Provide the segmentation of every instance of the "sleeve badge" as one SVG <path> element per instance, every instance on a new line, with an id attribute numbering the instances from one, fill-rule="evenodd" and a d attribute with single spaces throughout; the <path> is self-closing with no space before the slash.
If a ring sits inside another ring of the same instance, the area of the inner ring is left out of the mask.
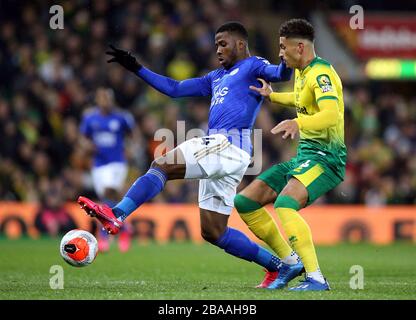
<path id="1" fill-rule="evenodd" d="M 331 81 L 328 75 L 324 74 L 320 74 L 322 75 L 317 76 L 317 82 L 323 93 L 329 92 L 333 91 L 333 89 Z"/>

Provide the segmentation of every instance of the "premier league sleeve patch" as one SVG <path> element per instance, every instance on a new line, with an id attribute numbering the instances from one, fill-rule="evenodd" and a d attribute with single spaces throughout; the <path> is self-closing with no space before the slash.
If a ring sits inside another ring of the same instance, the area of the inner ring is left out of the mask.
<path id="1" fill-rule="evenodd" d="M 322 75 L 317 76 L 317 82 L 322 91 L 322 93 L 330 92 L 333 91 L 332 84 L 329 76 L 325 74 L 320 74 Z"/>

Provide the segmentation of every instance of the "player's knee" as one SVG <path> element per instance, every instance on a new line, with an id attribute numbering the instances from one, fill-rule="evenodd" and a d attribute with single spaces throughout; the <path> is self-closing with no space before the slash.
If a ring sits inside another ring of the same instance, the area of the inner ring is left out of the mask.
<path id="1" fill-rule="evenodd" d="M 234 198 L 234 205 L 239 214 L 242 214 L 250 212 L 257 210 L 261 208 L 261 205 L 257 202 L 243 195 L 239 194 L 237 194 Z"/>
<path id="2" fill-rule="evenodd" d="M 160 158 L 153 160 L 150 166 L 150 168 L 160 168 L 164 165 L 158 161 L 159 159 Z"/>
<path id="3" fill-rule="evenodd" d="M 214 243 L 215 241 L 213 234 L 207 231 L 201 230 L 201 235 L 204 240 L 211 243 Z"/>
<path id="4" fill-rule="evenodd" d="M 119 194 L 117 190 L 112 188 L 106 188 L 104 191 L 104 198 L 110 200 L 115 201 L 119 198 Z"/>
<path id="5" fill-rule="evenodd" d="M 161 158 L 160 158 L 153 160 L 150 166 L 150 168 L 156 169 L 156 168 L 164 172 L 168 175 L 171 173 L 171 166 L 170 166 L 162 161 L 161 162 Z"/>
<path id="6" fill-rule="evenodd" d="M 206 227 L 201 229 L 201 235 L 204 240 L 213 244 L 215 244 L 220 238 L 224 231 L 217 228 L 210 227 Z"/>
<path id="7" fill-rule="evenodd" d="M 183 179 L 185 176 L 186 170 L 186 166 L 182 164 L 176 164 L 168 163 L 167 159 L 164 157 L 160 157 L 153 161 L 151 165 L 151 169 L 156 169 L 162 172 L 166 175 L 167 179 L 168 180 L 179 179 Z"/>
<path id="8" fill-rule="evenodd" d="M 298 211 L 300 208 L 299 202 L 297 200 L 290 196 L 286 195 L 279 195 L 276 200 L 274 204 L 274 208 L 289 208 Z"/>

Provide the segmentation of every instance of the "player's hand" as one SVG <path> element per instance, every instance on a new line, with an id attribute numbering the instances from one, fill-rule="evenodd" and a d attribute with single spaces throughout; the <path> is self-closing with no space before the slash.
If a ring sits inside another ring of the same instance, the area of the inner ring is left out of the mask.
<path id="1" fill-rule="evenodd" d="M 281 122 L 270 131 L 274 134 L 277 134 L 281 132 L 283 132 L 283 134 L 282 138 L 285 139 L 290 136 L 292 140 L 293 139 L 294 139 L 299 131 L 299 127 L 296 121 L 294 120 L 285 120 Z"/>
<path id="2" fill-rule="evenodd" d="M 94 155 L 97 151 L 97 148 L 95 144 L 89 139 L 82 135 L 79 141 L 79 145 L 78 145 L 81 152 L 88 156 Z"/>
<path id="3" fill-rule="evenodd" d="M 112 58 L 106 62 L 109 63 L 116 62 L 118 63 L 128 70 L 134 73 L 141 69 L 142 66 L 130 52 L 120 49 L 117 48 L 110 44 L 110 48 L 114 51 L 107 51 L 106 54 L 112 56 Z"/>
<path id="4" fill-rule="evenodd" d="M 271 85 L 264 80 L 260 78 L 258 78 L 256 79 L 262 83 L 262 87 L 260 88 L 259 88 L 255 86 L 249 86 L 250 89 L 254 91 L 267 98 L 269 98 L 270 95 L 273 91 Z"/>

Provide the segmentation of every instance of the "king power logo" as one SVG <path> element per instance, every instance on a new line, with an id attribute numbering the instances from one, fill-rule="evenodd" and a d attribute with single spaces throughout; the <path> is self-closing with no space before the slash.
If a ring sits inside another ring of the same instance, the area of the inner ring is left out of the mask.
<path id="1" fill-rule="evenodd" d="M 220 86 L 216 86 L 213 91 L 213 96 L 211 104 L 211 107 L 220 104 L 222 104 L 224 101 L 225 96 L 228 94 L 229 90 L 229 88 L 228 87 L 224 87 L 220 88 Z"/>

